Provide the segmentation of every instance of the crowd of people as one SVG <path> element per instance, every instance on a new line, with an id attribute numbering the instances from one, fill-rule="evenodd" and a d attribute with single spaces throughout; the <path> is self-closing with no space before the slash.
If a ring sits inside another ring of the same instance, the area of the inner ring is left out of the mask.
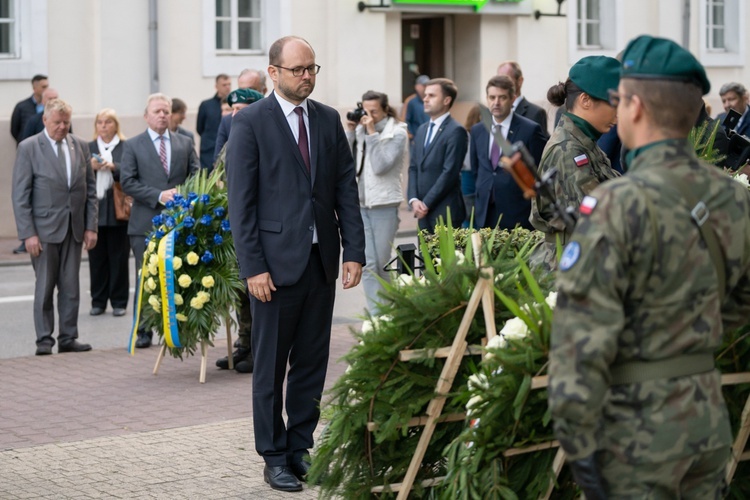
<path id="1" fill-rule="evenodd" d="M 270 47 L 268 73 L 274 88 L 268 96 L 263 71 L 243 70 L 233 92 L 227 74 L 216 77 L 216 93 L 198 109 L 199 155 L 192 134 L 181 127 L 186 111 L 185 102 L 156 93 L 146 99 L 144 132 L 125 141 L 114 109 L 102 109 L 95 118 L 93 140 L 87 143 L 69 132 L 72 110 L 39 74 L 33 78 L 34 95 L 16 106 L 10 128 L 19 144 L 13 179 L 13 203 L 19 235 L 35 269 L 34 319 L 38 355 L 51 354 L 55 344 L 52 293 L 58 288 L 58 352 L 84 352 L 92 347 L 78 341 L 79 273 L 82 246 L 90 253 L 92 315 L 102 315 L 110 303 L 115 316 L 124 315 L 128 300 L 128 245 L 140 269 L 151 222 L 190 174 L 221 162 L 226 169 L 230 215 L 241 279 L 248 285 L 239 306 L 240 336 L 232 359 L 239 372 L 252 372 L 255 448 L 265 461 L 264 478 L 275 490 L 300 491 L 308 469 L 328 358 L 336 278 L 349 290 L 363 281 L 369 312 L 377 313 L 379 287 L 390 277 L 382 270 L 391 257 L 403 195 L 402 172 L 408 171 L 406 200 L 421 229 L 432 232 L 441 219 L 478 227 L 532 227 L 546 233 L 536 261 L 547 269 L 558 268 L 559 294 L 552 343 L 549 396 L 556 432 L 588 499 L 644 494 L 649 488 L 672 493 L 694 488 L 712 499 L 718 494 L 728 451 L 728 422 L 710 352 L 725 329 L 746 317 L 750 282 L 750 196 L 720 171 L 702 166 L 685 140 L 691 126 L 710 120 L 701 98 L 710 88 L 704 69 L 692 55 L 671 41 L 644 36 L 631 42 L 620 58 L 589 56 L 572 65 L 566 80 L 549 87 L 548 101 L 563 110 L 550 138 L 546 112 L 522 96 L 523 74 L 517 62 L 503 62 L 484 88 L 489 116 L 474 108 L 463 126 L 450 114 L 459 90 L 451 79 L 419 76 L 400 120 L 384 92 L 364 92 L 360 111 L 348 114 L 345 128 L 337 110 L 309 98 L 320 70 L 311 44 L 292 35 L 278 40 Z M 747 90 L 734 82 L 719 90 L 730 122 L 727 149 L 750 128 Z M 532 195 L 516 182 L 508 167 L 519 147 L 550 189 Z M 127 221 L 117 214 L 120 195 L 133 197 Z M 147 348 L 152 344 L 152 331 L 139 330 L 136 347 Z M 638 425 L 647 425 L 647 442 L 641 442 Z M 675 441 L 694 444 L 671 449 Z M 644 472 L 661 466 L 662 475 Z M 598 145 L 606 137 L 608 154 Z M 216 363 L 227 369 L 228 357 Z M 672 438 L 655 439 L 663 431 Z"/>

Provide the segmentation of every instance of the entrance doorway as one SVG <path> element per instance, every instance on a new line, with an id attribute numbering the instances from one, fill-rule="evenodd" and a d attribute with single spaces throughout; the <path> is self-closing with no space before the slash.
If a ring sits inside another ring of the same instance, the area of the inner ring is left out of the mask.
<path id="1" fill-rule="evenodd" d="M 410 18 L 402 19 L 402 99 L 414 93 L 414 85 L 416 77 L 422 74 L 426 74 L 432 78 L 445 76 L 445 17 L 432 17 L 428 18 Z"/>

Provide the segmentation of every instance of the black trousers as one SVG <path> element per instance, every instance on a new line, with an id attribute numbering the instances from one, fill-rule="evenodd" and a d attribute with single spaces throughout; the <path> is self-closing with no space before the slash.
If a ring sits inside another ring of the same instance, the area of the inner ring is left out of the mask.
<path id="1" fill-rule="evenodd" d="M 313 434 L 319 419 L 319 405 L 324 385 L 329 355 L 330 337 L 336 283 L 327 283 L 317 245 L 313 245 L 307 267 L 300 280 L 294 285 L 277 288 L 270 301 L 263 303 L 251 297 L 252 319 L 252 351 L 254 363 L 253 380 L 253 418 L 256 450 L 269 466 L 277 466 L 299 461 L 313 446 Z M 286 409 L 288 418 L 285 425 L 282 416 L 282 408 Z M 286 377 L 286 400 L 283 396 L 283 386 Z"/>
<path id="2" fill-rule="evenodd" d="M 127 226 L 99 226 L 97 245 L 89 252 L 90 284 L 92 307 L 106 308 L 109 301 L 113 308 L 127 308 L 129 292 L 129 277 L 128 262 L 130 250 L 127 232 Z"/>

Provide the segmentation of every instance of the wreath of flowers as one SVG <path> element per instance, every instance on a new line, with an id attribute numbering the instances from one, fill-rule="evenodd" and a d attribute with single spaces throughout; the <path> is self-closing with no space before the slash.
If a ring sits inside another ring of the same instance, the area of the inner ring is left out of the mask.
<path id="1" fill-rule="evenodd" d="M 201 341 L 213 346 L 213 338 L 223 319 L 231 321 L 229 313 L 236 303 L 239 292 L 244 294 L 244 288 L 239 278 L 230 222 L 227 216 L 227 195 L 223 180 L 224 169 L 218 165 L 209 175 L 204 168 L 189 178 L 178 190 L 172 201 L 167 202 L 162 213 L 152 218 L 153 230 L 146 238 L 146 248 L 140 282 L 140 324 L 157 331 L 165 340 L 172 355 L 182 359 L 183 354 L 192 355 Z M 173 254 L 159 257 L 164 238 L 170 238 Z M 163 267 L 171 268 L 171 281 Z M 164 319 L 170 314 L 174 315 L 172 323 Z M 172 338 L 176 329 L 177 338 Z M 169 304 L 164 302 L 166 296 Z"/>

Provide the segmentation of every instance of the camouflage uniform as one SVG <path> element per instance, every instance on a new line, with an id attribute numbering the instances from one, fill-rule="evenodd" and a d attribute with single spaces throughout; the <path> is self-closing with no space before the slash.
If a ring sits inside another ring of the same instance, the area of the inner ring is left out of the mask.
<path id="1" fill-rule="evenodd" d="M 717 498 L 732 440 L 727 411 L 722 395 L 719 372 L 711 369 L 714 350 L 720 345 L 723 331 L 746 322 L 750 309 L 750 194 L 746 188 L 714 167 L 701 163 L 685 140 L 659 141 L 640 149 L 626 176 L 598 187 L 584 203 L 588 215 L 583 212 L 561 260 L 557 280 L 559 290 L 551 340 L 549 402 L 558 438 L 570 461 L 595 455 L 611 497 Z M 634 360 L 651 362 L 700 353 L 711 356 L 708 372 L 615 385 L 611 379 L 616 366 Z M 721 302 L 716 268 L 697 225 L 691 220 L 691 207 L 674 184 L 677 177 L 709 208 L 707 227 L 715 232 L 725 263 L 725 300 Z"/>
<path id="2" fill-rule="evenodd" d="M 564 113 L 546 146 L 538 169 L 541 176 L 554 167 L 559 170 L 553 185 L 555 198 L 562 201 L 563 206 L 578 207 L 584 196 L 592 192 L 601 183 L 620 175 L 611 168 L 609 160 L 596 143 L 588 136 Z M 532 200 L 530 221 L 534 228 L 545 233 L 545 243 L 541 244 L 532 259 L 534 265 L 543 264 L 548 270 L 557 268 L 556 250 L 558 234 L 563 245 L 569 240 L 571 232 L 567 232 L 563 221 L 554 213 L 553 202 L 546 198 L 538 196 Z"/>

